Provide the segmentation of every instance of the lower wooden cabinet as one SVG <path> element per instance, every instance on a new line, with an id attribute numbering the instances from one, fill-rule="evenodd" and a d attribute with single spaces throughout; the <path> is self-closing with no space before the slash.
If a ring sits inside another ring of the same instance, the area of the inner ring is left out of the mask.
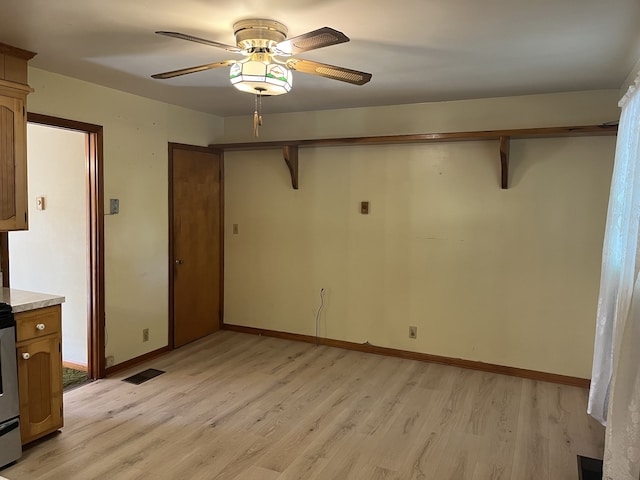
<path id="1" fill-rule="evenodd" d="M 61 334 L 61 306 L 57 305 L 15 314 L 17 330 L 18 379 L 20 403 L 20 416 L 22 443 L 25 444 L 57 430 L 63 426 Z"/>

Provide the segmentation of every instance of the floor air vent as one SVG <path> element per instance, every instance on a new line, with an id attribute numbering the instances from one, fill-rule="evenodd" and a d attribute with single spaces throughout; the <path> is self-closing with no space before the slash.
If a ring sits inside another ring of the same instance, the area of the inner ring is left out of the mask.
<path id="1" fill-rule="evenodd" d="M 129 377 L 123 379 L 123 381 L 138 385 L 160 375 L 166 372 L 160 370 L 154 369 L 148 369 Z"/>

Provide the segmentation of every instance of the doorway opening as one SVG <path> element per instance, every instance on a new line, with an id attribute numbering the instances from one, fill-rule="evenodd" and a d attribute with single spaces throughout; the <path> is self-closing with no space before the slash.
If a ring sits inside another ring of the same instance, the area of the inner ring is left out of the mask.
<path id="1" fill-rule="evenodd" d="M 38 275 L 38 264 L 31 263 L 39 256 L 53 273 L 48 274 L 60 281 L 67 280 L 66 292 L 52 292 L 67 296 L 63 318 L 63 362 L 72 367 L 86 368 L 89 378 L 94 379 L 105 377 L 104 266 L 103 147 L 102 126 L 37 114 L 28 113 L 28 126 L 34 138 L 40 138 L 46 143 L 52 141 L 48 134 L 58 131 L 57 142 L 76 145 L 74 152 L 81 156 L 79 170 L 66 168 L 62 160 L 66 154 L 62 151 L 57 164 L 46 165 L 40 157 L 38 170 L 30 173 L 30 180 L 46 171 L 50 179 L 45 179 L 38 188 L 46 191 L 36 191 L 29 185 L 30 224 L 37 235 L 22 231 L 0 236 L 3 264 L 3 285 L 19 288 L 23 285 L 45 285 L 34 281 L 33 277 Z M 53 150 L 50 155 L 44 155 L 44 161 L 57 160 Z M 60 188 L 61 184 L 73 192 L 74 196 Z M 31 151 L 28 152 L 28 164 L 31 169 Z M 47 256 L 55 258 L 55 262 L 46 262 Z M 48 187 L 52 193 L 51 198 L 47 198 Z M 60 246 L 53 251 L 48 251 L 56 245 Z M 68 328 L 64 329 L 66 316 Z M 52 127 L 51 132 L 44 133 Z M 48 293 L 46 287 L 42 291 Z"/>

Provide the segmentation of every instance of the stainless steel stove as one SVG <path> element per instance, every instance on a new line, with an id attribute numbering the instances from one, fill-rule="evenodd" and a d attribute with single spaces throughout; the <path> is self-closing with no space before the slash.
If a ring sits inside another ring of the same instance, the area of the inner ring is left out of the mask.
<path id="1" fill-rule="evenodd" d="M 15 461 L 22 455 L 20 431 L 16 351 L 15 338 L 16 340 L 15 321 L 10 306 L 0 302 L 0 468 Z"/>

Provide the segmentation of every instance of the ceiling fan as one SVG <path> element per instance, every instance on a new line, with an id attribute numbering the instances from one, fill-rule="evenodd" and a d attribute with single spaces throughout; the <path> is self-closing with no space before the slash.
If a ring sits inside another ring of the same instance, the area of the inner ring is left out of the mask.
<path id="1" fill-rule="evenodd" d="M 229 45 L 177 32 L 158 31 L 157 34 L 199 43 L 223 49 L 233 53 L 244 55 L 245 58 L 238 60 L 228 60 L 151 75 L 156 79 L 165 79 L 231 65 L 230 78 L 232 84 L 240 90 L 258 95 L 278 95 L 290 92 L 292 85 L 292 71 L 324 77 L 356 85 L 363 85 L 371 80 L 372 75 L 368 73 L 293 57 L 293 55 L 349 41 L 348 37 L 342 33 L 329 27 L 325 27 L 291 38 L 287 38 L 288 29 L 283 23 L 267 19 L 247 19 L 236 22 L 233 26 L 237 46 Z"/>

